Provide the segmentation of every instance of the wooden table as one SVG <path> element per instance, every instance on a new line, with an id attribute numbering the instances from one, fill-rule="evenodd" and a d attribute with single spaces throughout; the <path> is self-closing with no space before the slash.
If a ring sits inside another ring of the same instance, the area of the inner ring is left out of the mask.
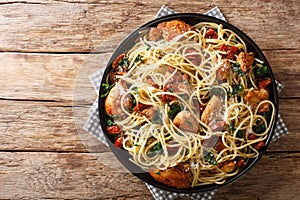
<path id="1" fill-rule="evenodd" d="M 0 110 L 0 199 L 149 199 L 153 199 L 149 191 L 141 181 L 129 173 L 110 164 L 117 162 L 108 148 L 92 136 L 83 132 L 81 128 L 88 116 L 87 111 L 96 97 L 86 75 L 97 70 L 111 54 L 114 47 L 126 34 L 153 18 L 163 3 L 178 12 L 190 12 L 203 13 L 217 5 L 221 10 L 227 20 L 245 32 L 260 46 L 272 67 L 276 77 L 285 87 L 280 94 L 280 113 L 289 130 L 289 134 L 272 143 L 266 153 L 256 166 L 246 175 L 235 183 L 220 189 L 214 199 L 278 199 L 289 200 L 300 199 L 300 101 L 299 82 L 300 74 L 300 50 L 299 46 L 300 18 L 299 12 L 300 4 L 298 0 L 258 1 L 232 1 L 227 0 L 205 1 L 195 1 L 189 0 L 181 1 L 141 0 L 118 1 L 114 0 L 105 1 L 95 0 L 0 0 L 0 83 L 1 87 Z M 95 48 L 100 46 L 98 53 L 90 54 Z M 73 95 L 77 104 L 72 108 Z"/>

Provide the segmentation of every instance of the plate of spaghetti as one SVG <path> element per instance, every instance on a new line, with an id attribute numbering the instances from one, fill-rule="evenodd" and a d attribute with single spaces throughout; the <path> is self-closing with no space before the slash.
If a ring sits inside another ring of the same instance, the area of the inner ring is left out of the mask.
<path id="1" fill-rule="evenodd" d="M 271 68 L 259 47 L 245 34 L 233 25 L 218 19 L 204 15 L 187 13 L 170 15 L 147 23 L 131 33 L 116 49 L 111 57 L 103 76 L 99 93 L 99 114 L 101 126 L 113 152 L 125 167 L 142 180 L 158 188 L 176 192 L 201 192 L 218 188 L 233 182 L 247 172 L 260 158 L 269 144 L 277 118 L 278 102 L 275 80 Z"/>

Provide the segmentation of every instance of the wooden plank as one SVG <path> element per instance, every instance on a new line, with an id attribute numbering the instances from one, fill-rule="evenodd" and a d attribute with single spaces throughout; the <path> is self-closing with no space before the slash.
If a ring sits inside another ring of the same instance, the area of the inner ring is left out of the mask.
<path id="1" fill-rule="evenodd" d="M 88 118 L 88 106 L 75 109 L 82 109 L 81 115 L 73 116 L 73 112 L 72 107 L 67 107 L 61 106 L 57 103 L 49 102 L 13 101 L 6 101 L 0 100 L 0 137 L 1 141 L 0 149 L 8 151 L 10 150 L 21 151 L 61 151 L 84 152 L 93 151 L 99 152 L 108 151 L 107 147 L 101 143 L 93 136 L 81 129 Z"/>
<path id="2" fill-rule="evenodd" d="M 82 104 L 90 104 L 96 99 L 96 95 L 88 77 L 93 73 L 105 66 L 111 54 L 110 53 L 98 54 L 48 54 L 26 53 L 0 53 L 0 79 L 1 91 L 0 98 L 9 99 L 36 100 L 63 101 L 67 103 L 70 107 L 73 100 Z M 298 89 L 300 86 L 300 71 L 298 65 L 300 62 L 299 50 L 271 50 L 264 52 L 270 63 L 277 79 L 284 85 L 284 89 L 280 94 L 280 98 L 300 98 L 300 92 Z"/>
<path id="3" fill-rule="evenodd" d="M 92 154 L 86 153 L 65 153 L 17 152 L 13 153 L 9 152 L 0 152 L 0 180 L 1 184 L 0 191 L 0 198 L 3 199 L 106 199 L 153 199 L 145 184 L 126 171 L 112 166 L 119 166 L 113 155 L 109 153 Z M 287 200 L 298 199 L 300 195 L 299 191 L 300 181 L 295 177 L 299 177 L 300 173 L 298 166 L 300 166 L 300 153 L 289 154 L 285 153 L 265 155 L 250 172 L 234 183 L 219 190 L 214 199 L 228 199 L 232 200 L 241 199 L 259 199 L 272 200 L 275 198 L 279 200 Z"/>
<path id="4" fill-rule="evenodd" d="M 11 151 L 47 151 L 70 152 L 105 152 L 110 150 L 92 136 L 82 129 L 88 117 L 89 105 L 73 108 L 57 102 L 16 101 L 0 100 L 0 142 L 1 140 L 0 150 Z M 283 99 L 281 102 L 280 112 L 289 130 L 289 134 L 271 144 L 269 150 L 270 152 L 287 151 L 300 151 L 300 124 L 295 122 L 300 121 L 300 110 L 299 99 Z"/>
<path id="5" fill-rule="evenodd" d="M 107 163 L 119 165 L 112 155 L 112 153 L 104 153 L 97 156 L 92 154 L 60 153 L 20 153 L 0 152 L 0 181 L 1 185 L 0 190 L 0 199 L 115 199 L 151 199 L 151 194 L 147 190 L 146 185 L 132 175 L 117 168 L 109 166 Z"/>
<path id="6" fill-rule="evenodd" d="M 88 76 L 98 70 L 100 66 L 104 66 L 110 54 L 103 54 L 99 55 L 95 54 L 35 54 L 9 53 L 2 53 L 0 56 L 1 61 L 0 66 L 0 72 L 1 98 L 10 99 L 42 100 L 57 101 L 64 101 L 68 102 L 68 105 L 72 105 L 73 96 L 76 92 L 76 100 L 82 99 L 82 103 L 92 103 L 96 98 L 94 90 L 88 78 Z"/>
<path id="7" fill-rule="evenodd" d="M 300 71 L 299 67 L 297 67 L 300 62 L 300 51 L 298 50 L 293 51 L 289 50 L 270 50 L 262 52 L 265 54 L 265 55 L 272 69 L 276 79 L 281 83 L 283 84 L 284 88 L 279 94 L 279 98 L 284 98 L 299 97 L 298 94 L 298 88 L 300 88 Z"/>
<path id="8" fill-rule="evenodd" d="M 118 43 L 124 34 L 129 32 L 148 21 L 153 19 L 163 2 L 156 0 L 146 0 L 138 1 L 130 0 L 121 3 L 115 0 L 107 1 L 76 0 L 62 1 L 48 1 L 42 0 L 20 1 L 3 0 L 0 5 L 0 51 L 45 52 L 89 52 L 106 40 L 116 34 L 116 40 L 112 40 L 114 45 Z M 221 9 L 228 21 L 240 28 L 257 42 L 262 49 L 297 49 L 299 42 L 299 14 L 298 10 L 299 4 L 297 0 L 280 0 L 275 4 L 269 1 L 238 1 L 232 2 L 228 0 L 223 1 L 218 0 L 213 2 L 207 1 L 189 1 L 179 2 L 173 1 L 167 2 L 167 6 L 179 12 L 189 12 L 204 13 L 216 5 Z"/>

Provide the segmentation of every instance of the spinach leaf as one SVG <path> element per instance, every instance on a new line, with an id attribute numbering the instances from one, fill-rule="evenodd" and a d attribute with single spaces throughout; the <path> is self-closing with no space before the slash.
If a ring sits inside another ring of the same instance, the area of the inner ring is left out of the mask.
<path id="1" fill-rule="evenodd" d="M 241 85 L 234 85 L 232 86 L 233 90 L 233 95 L 237 96 L 244 91 L 244 87 Z"/>
<path id="2" fill-rule="evenodd" d="M 182 110 L 180 105 L 175 104 L 171 104 L 173 105 L 170 105 L 170 108 L 168 112 L 168 117 L 172 120 L 175 118 L 178 113 Z"/>
<path id="3" fill-rule="evenodd" d="M 239 130 L 236 135 L 237 138 L 242 138 L 240 139 L 244 138 L 244 135 L 245 131 L 241 130 Z"/>
<path id="4" fill-rule="evenodd" d="M 206 159 L 204 160 L 213 165 L 217 165 L 217 161 L 215 159 L 213 154 L 211 153 L 207 153 L 209 154 L 205 155 L 204 159 Z"/>
<path id="5" fill-rule="evenodd" d="M 161 149 L 162 147 L 161 143 L 159 142 L 158 142 L 152 147 L 151 152 L 155 152 Z"/>
<path id="6" fill-rule="evenodd" d="M 118 63 L 118 67 L 119 66 L 123 68 L 125 68 L 129 66 L 129 58 L 130 57 L 126 56 L 125 57 L 121 59 Z"/>
<path id="7" fill-rule="evenodd" d="M 102 84 L 103 91 L 101 95 L 99 96 L 102 98 L 106 97 L 109 93 L 111 88 L 115 85 L 114 84 L 110 85 L 105 83 Z"/>
<path id="8" fill-rule="evenodd" d="M 105 115 L 105 121 L 106 125 L 111 126 L 115 125 L 114 122 L 113 116 L 107 115 Z"/>
<path id="9" fill-rule="evenodd" d="M 138 54 L 134 61 L 134 62 L 138 62 L 143 61 L 143 56 L 140 54 Z"/>
<path id="10" fill-rule="evenodd" d="M 268 69 L 266 65 L 262 65 L 264 66 L 254 68 L 253 72 L 254 72 L 255 77 L 258 78 L 266 77 L 269 73 Z"/>

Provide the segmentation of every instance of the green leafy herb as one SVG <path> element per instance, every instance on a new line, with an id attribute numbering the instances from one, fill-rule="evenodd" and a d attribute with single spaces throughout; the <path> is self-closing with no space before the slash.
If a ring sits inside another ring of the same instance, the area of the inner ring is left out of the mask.
<path id="1" fill-rule="evenodd" d="M 136 143 L 132 146 L 138 146 L 140 145 Z"/>
<path id="2" fill-rule="evenodd" d="M 268 112 L 264 112 L 263 114 L 268 122 L 270 122 L 272 114 L 272 112 L 270 111 L 266 111 Z"/>
<path id="3" fill-rule="evenodd" d="M 147 51 L 151 49 L 151 45 L 147 43 L 146 42 L 147 50 L 146 48 Z"/>
<path id="4" fill-rule="evenodd" d="M 105 117 L 105 121 L 106 125 L 110 126 L 114 125 L 114 121 L 113 116 L 107 115 Z"/>
<path id="5" fill-rule="evenodd" d="M 254 68 L 254 69 L 253 71 L 256 78 L 261 78 L 266 76 L 269 74 L 268 67 L 266 65 L 262 65 L 264 66 Z"/>
<path id="6" fill-rule="evenodd" d="M 134 61 L 135 62 L 139 62 L 143 61 L 143 56 L 140 54 L 138 54 Z"/>
<path id="7" fill-rule="evenodd" d="M 243 130 L 239 130 L 236 135 L 237 138 L 242 138 L 240 139 L 244 138 L 244 131 Z"/>
<path id="8" fill-rule="evenodd" d="M 151 152 L 155 152 L 161 149 L 162 147 L 161 143 L 159 142 L 158 142 L 152 147 Z"/>
<path id="9" fill-rule="evenodd" d="M 174 104 L 170 105 L 170 108 L 168 112 L 168 117 L 172 120 L 175 118 L 178 113 L 182 110 L 180 105 L 179 105 Z"/>
<path id="10" fill-rule="evenodd" d="M 102 86 L 103 91 L 101 95 L 99 96 L 102 98 L 106 97 L 109 93 L 110 89 L 115 85 L 113 84 L 111 85 L 103 83 Z"/>
<path id="11" fill-rule="evenodd" d="M 253 131 L 258 134 L 261 134 L 266 131 L 266 129 L 265 124 L 261 123 L 262 124 L 259 124 L 253 127 Z"/>
<path id="12" fill-rule="evenodd" d="M 160 171 L 156 171 L 155 174 L 160 175 Z"/>
<path id="13" fill-rule="evenodd" d="M 118 63 L 119 66 L 125 68 L 129 66 L 129 58 L 130 57 L 126 56 L 122 58 Z"/>
<path id="14" fill-rule="evenodd" d="M 217 161 L 215 159 L 213 154 L 211 153 L 207 153 L 209 154 L 205 155 L 204 159 L 206 159 L 204 160 L 213 165 L 217 165 Z"/>
<path id="15" fill-rule="evenodd" d="M 230 124 L 229 127 L 230 131 L 234 131 L 235 129 L 235 128 L 234 124 Z"/>
<path id="16" fill-rule="evenodd" d="M 244 87 L 241 85 L 234 85 L 232 86 L 233 90 L 233 95 L 237 96 L 244 91 Z"/>
<path id="17" fill-rule="evenodd" d="M 257 121 L 256 119 L 255 126 L 252 127 L 254 128 L 252 128 L 255 133 L 260 134 L 264 133 L 266 131 L 266 127 L 263 121 L 259 119 Z"/>
<path id="18" fill-rule="evenodd" d="M 233 63 L 231 65 L 231 69 L 236 73 L 238 73 L 236 74 L 240 76 L 244 76 L 247 74 L 245 73 L 244 73 L 240 67 L 240 64 L 238 63 Z"/>
<path id="19" fill-rule="evenodd" d="M 136 98 L 132 95 L 131 94 L 131 98 L 130 96 L 132 104 L 131 107 L 131 112 L 137 104 Z"/>

